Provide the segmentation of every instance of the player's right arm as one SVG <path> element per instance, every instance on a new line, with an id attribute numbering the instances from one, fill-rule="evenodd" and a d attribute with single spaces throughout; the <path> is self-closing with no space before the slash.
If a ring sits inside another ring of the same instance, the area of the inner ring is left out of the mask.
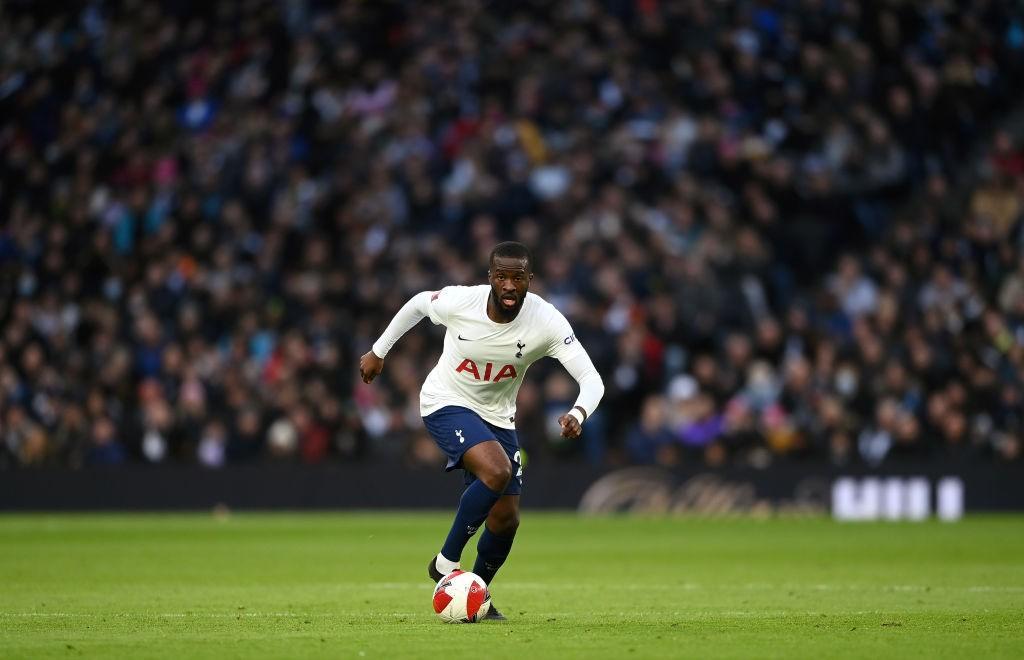
<path id="1" fill-rule="evenodd" d="M 401 308 L 369 351 L 360 358 L 359 370 L 363 383 L 370 383 L 382 372 L 386 355 L 401 337 L 425 317 L 430 317 L 435 324 L 446 324 L 448 311 L 447 303 L 450 296 L 441 296 L 446 289 L 439 291 L 425 291 L 415 295 Z"/>

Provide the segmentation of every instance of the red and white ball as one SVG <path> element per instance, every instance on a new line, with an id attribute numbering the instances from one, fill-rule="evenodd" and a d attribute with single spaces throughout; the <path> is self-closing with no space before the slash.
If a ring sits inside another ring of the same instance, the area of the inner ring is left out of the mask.
<path id="1" fill-rule="evenodd" d="M 457 570 L 443 577 L 438 583 L 433 594 L 433 611 L 446 623 L 474 623 L 483 619 L 489 611 L 491 603 L 486 583 L 476 574 L 466 571 Z"/>

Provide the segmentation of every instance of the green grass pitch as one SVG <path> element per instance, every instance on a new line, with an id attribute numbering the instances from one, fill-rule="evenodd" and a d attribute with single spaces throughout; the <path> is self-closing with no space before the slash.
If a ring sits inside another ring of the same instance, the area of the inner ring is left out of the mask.
<path id="1" fill-rule="evenodd" d="M 589 518 L 527 511 L 511 559 L 492 587 L 493 598 L 510 621 L 463 625 L 444 625 L 432 615 L 425 565 L 447 532 L 449 513 L 166 515 L 0 515 L 0 658 L 147 657 L 511 658 L 798 657 L 1024 657 L 1024 517 L 975 517 L 956 524 L 840 524 L 824 519 L 703 519 Z M 472 541 L 462 563 L 472 566 Z"/>

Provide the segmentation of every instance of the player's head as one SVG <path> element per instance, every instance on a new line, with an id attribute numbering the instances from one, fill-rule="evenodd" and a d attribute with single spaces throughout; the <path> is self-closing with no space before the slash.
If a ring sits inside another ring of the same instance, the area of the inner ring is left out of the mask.
<path id="1" fill-rule="evenodd" d="M 527 247 L 519 242 L 503 242 L 494 247 L 490 254 L 488 276 L 491 287 L 491 296 L 494 308 L 502 316 L 510 319 L 515 317 L 521 308 L 533 277 L 532 268 L 532 258 Z"/>

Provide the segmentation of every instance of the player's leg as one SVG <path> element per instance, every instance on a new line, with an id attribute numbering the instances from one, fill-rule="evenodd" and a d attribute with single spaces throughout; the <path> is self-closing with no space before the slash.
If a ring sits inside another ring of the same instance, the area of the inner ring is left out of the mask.
<path id="1" fill-rule="evenodd" d="M 519 524 L 519 495 L 503 495 L 492 508 L 487 518 L 477 546 L 477 557 L 472 571 L 480 576 L 489 586 L 509 555 Z"/>
<path id="2" fill-rule="evenodd" d="M 514 473 L 501 497 L 492 508 L 484 525 L 477 547 L 477 556 L 473 572 L 480 576 L 489 586 L 509 555 L 519 524 L 519 506 L 523 473 L 521 453 L 515 431 L 511 429 L 504 429 L 488 425 L 495 435 L 509 459 Z M 484 620 L 502 621 L 506 619 L 493 601 Z"/>
<path id="3" fill-rule="evenodd" d="M 462 466 L 477 478 L 464 491 L 450 530 L 439 555 L 435 560 L 435 570 L 442 575 L 458 567 L 462 552 L 469 539 L 487 519 L 492 508 L 501 496 L 512 477 L 512 465 L 506 453 L 497 440 L 486 440 L 473 445 L 462 456 Z M 436 574 L 431 570 L 431 578 Z"/>

